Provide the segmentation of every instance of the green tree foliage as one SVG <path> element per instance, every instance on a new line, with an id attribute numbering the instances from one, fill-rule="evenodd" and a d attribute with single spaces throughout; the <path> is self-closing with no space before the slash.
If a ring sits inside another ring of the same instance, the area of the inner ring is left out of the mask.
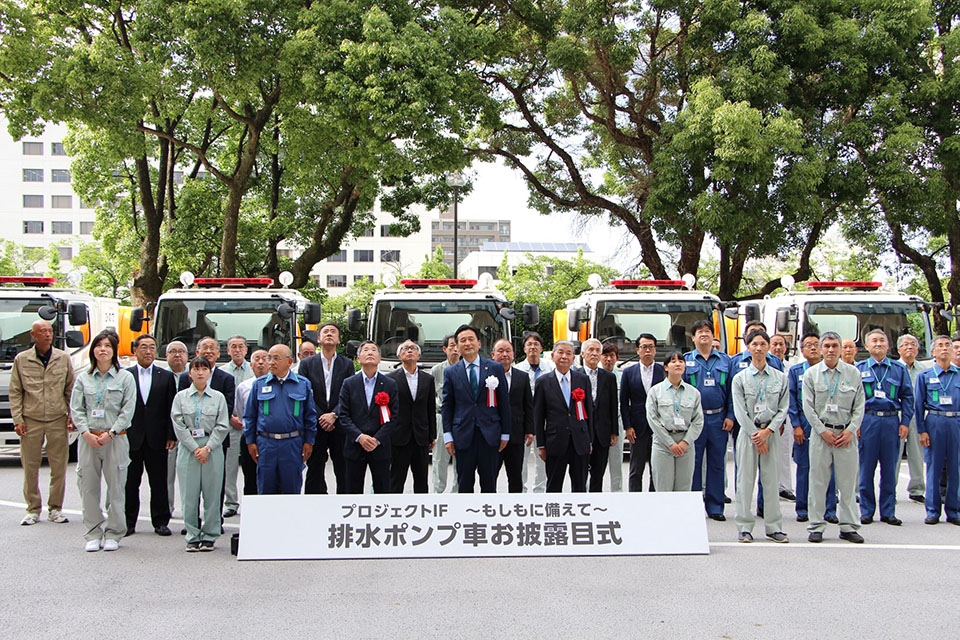
<path id="1" fill-rule="evenodd" d="M 539 306 L 540 321 L 536 327 L 522 327 L 520 313 L 515 321 L 513 329 L 515 335 L 520 335 L 524 329 L 535 330 L 543 337 L 547 349 L 553 342 L 553 314 L 555 310 L 565 308 L 566 301 L 589 289 L 588 279 L 591 274 L 596 273 L 606 280 L 616 277 L 617 272 L 611 268 L 595 263 L 584 258 L 581 249 L 575 259 L 527 255 L 526 259 L 511 272 L 505 255 L 497 275 L 501 281 L 500 288 L 509 300 L 515 301 L 514 307 L 519 311 L 524 303 L 534 303 Z"/>
<path id="2" fill-rule="evenodd" d="M 413 277 L 425 279 L 434 279 L 453 278 L 453 273 L 452 268 L 444 262 L 444 255 L 442 246 L 438 245 L 435 249 L 432 256 L 426 256 L 419 269 Z"/>

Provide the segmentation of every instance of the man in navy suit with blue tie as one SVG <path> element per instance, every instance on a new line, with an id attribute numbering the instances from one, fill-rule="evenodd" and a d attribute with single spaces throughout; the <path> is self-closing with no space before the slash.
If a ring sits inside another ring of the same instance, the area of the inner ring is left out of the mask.
<path id="1" fill-rule="evenodd" d="M 500 459 L 499 453 L 509 442 L 512 423 L 509 393 L 503 368 L 499 363 L 479 356 L 480 334 L 475 327 L 463 325 L 457 329 L 455 336 L 461 360 L 444 371 L 443 398 L 441 413 L 445 448 L 455 459 L 460 493 L 474 492 L 475 478 L 479 475 L 481 493 L 495 493 Z"/>
<path id="2" fill-rule="evenodd" d="M 377 372 L 381 358 L 378 345 L 372 341 L 365 341 L 360 346 L 357 358 L 362 367 L 361 371 L 345 380 L 340 391 L 338 417 L 345 436 L 344 449 L 345 474 L 348 494 L 363 494 L 366 468 L 370 468 L 374 493 L 390 493 L 391 436 L 399 410 L 398 388 L 394 380 Z"/>

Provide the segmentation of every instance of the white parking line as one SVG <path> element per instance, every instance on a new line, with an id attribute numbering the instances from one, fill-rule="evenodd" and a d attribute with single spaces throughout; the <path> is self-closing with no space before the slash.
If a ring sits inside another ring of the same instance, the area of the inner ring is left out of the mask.
<path id="1" fill-rule="evenodd" d="M 26 505 L 25 503 L 5 500 L 0 500 L 0 507 L 6 507 L 20 509 L 20 510 L 25 509 Z M 82 516 L 82 511 L 73 509 L 62 509 L 62 513 L 75 516 Z M 223 529 L 235 529 L 239 530 L 239 525 L 224 522 Z M 150 522 L 149 514 L 138 517 L 138 522 Z M 171 518 L 170 522 L 183 525 L 183 519 Z"/>
<path id="2" fill-rule="evenodd" d="M 874 549 L 897 550 L 940 551 L 960 551 L 960 545 L 933 545 L 911 544 L 879 544 L 873 543 L 853 544 L 837 539 L 834 544 L 825 540 L 824 543 L 794 542 L 787 544 L 756 541 L 748 544 L 737 542 L 709 542 L 710 547 L 766 547 L 814 549 L 818 548 L 825 549 Z"/>

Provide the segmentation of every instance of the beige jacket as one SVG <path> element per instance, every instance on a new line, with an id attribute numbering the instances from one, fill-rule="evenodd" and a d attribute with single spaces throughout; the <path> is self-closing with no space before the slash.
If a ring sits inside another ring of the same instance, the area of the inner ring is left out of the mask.
<path id="1" fill-rule="evenodd" d="M 49 364 L 45 368 L 36 353 L 34 346 L 16 355 L 11 373 L 9 389 L 9 398 L 12 420 L 15 425 L 24 423 L 25 419 L 37 422 L 52 422 L 68 415 L 70 399 L 74 383 L 74 374 L 70 357 L 62 350 L 53 347 Z"/>

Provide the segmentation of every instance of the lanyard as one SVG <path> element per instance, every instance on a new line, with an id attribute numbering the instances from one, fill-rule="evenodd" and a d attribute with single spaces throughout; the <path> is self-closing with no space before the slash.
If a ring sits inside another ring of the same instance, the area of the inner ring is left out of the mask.
<path id="1" fill-rule="evenodd" d="M 769 382 L 769 374 L 765 375 L 763 387 L 761 390 L 758 380 L 757 382 L 757 376 L 764 372 L 759 371 L 754 374 L 753 378 L 757 392 L 757 397 L 758 403 L 764 400 L 768 382 Z"/>
<path id="2" fill-rule="evenodd" d="M 829 399 L 833 400 L 839 385 L 841 376 L 839 371 L 832 369 L 836 375 L 832 390 L 830 387 L 829 382 L 827 379 L 827 373 L 828 367 L 824 367 L 823 374 L 826 384 L 827 382 L 827 390 Z"/>
<path id="3" fill-rule="evenodd" d="M 950 382 L 952 382 L 954 375 L 954 371 L 951 369 L 949 372 L 949 379 L 944 371 L 944 375 L 940 376 L 941 380 L 941 389 L 946 392 L 948 390 Z"/>
<path id="4" fill-rule="evenodd" d="M 96 398 L 97 406 L 100 407 L 102 406 L 102 398 L 108 382 L 107 375 L 103 373 L 103 375 L 99 377 L 95 377 L 96 383 Z"/>
<path id="5" fill-rule="evenodd" d="M 668 386 L 668 388 L 672 396 L 673 404 L 675 412 L 675 415 L 680 416 L 680 402 L 682 398 L 683 388 L 682 383 L 679 387 L 679 392 L 674 388 L 672 384 Z"/>
<path id="6" fill-rule="evenodd" d="M 205 393 L 199 393 L 194 394 L 193 400 L 195 411 L 195 421 L 194 428 L 200 428 L 200 420 L 202 412 L 203 405 L 205 401 L 206 397 Z M 198 394 L 201 398 L 199 403 L 197 402 L 197 398 Z"/>
<path id="7" fill-rule="evenodd" d="M 880 377 L 874 368 L 876 366 L 871 364 L 871 369 L 874 370 L 874 374 L 877 379 L 877 387 L 882 389 L 882 384 L 884 380 L 889 373 L 890 367 L 886 362 L 886 358 L 885 360 L 877 363 L 885 366 L 884 375 L 883 377 Z"/>

